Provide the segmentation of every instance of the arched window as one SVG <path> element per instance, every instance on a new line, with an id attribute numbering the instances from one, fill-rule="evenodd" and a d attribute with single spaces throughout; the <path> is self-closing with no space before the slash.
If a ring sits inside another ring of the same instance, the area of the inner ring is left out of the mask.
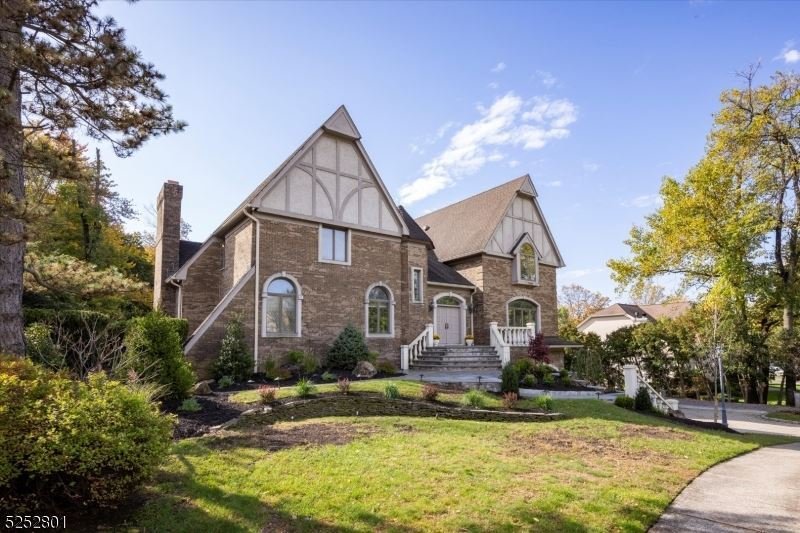
<path id="1" fill-rule="evenodd" d="M 293 280 L 285 276 L 279 276 L 268 280 L 264 290 L 262 334 L 273 336 L 300 336 L 300 309 L 301 299 L 297 285 Z"/>
<path id="2" fill-rule="evenodd" d="M 523 243 L 519 251 L 520 273 L 520 278 L 525 281 L 536 281 L 536 257 L 534 249 L 532 245 L 528 243 Z"/>
<path id="3" fill-rule="evenodd" d="M 376 284 L 368 288 L 366 302 L 366 326 L 367 336 L 393 336 L 394 308 L 394 299 L 388 287 L 382 284 Z"/>
<path id="4" fill-rule="evenodd" d="M 538 306 L 530 300 L 522 299 L 517 299 L 509 302 L 507 307 L 508 315 L 508 326 L 513 327 L 525 327 L 529 323 L 537 323 Z"/>

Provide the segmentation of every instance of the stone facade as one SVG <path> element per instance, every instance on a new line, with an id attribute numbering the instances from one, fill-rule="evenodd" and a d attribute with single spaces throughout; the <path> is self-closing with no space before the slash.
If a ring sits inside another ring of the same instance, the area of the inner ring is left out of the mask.
<path id="1" fill-rule="evenodd" d="M 167 314 L 173 315 L 177 314 L 177 288 L 166 283 L 167 278 L 179 268 L 179 253 L 181 222 L 181 206 L 183 190 L 182 186 L 174 181 L 167 181 L 158 195 L 156 207 L 157 219 L 154 266 L 154 308 L 163 310 Z"/>
<path id="2" fill-rule="evenodd" d="M 223 290 L 222 275 L 222 266 L 224 250 L 223 241 L 219 239 L 215 239 L 199 252 L 188 267 L 186 279 L 181 284 L 182 317 L 188 321 L 189 333 L 193 332 L 214 309 L 227 291 Z"/>
<path id="3" fill-rule="evenodd" d="M 247 219 L 226 235 L 224 245 L 224 255 L 222 283 L 223 292 L 226 292 L 237 283 L 253 264 L 254 255 L 254 223 L 251 219 Z"/>

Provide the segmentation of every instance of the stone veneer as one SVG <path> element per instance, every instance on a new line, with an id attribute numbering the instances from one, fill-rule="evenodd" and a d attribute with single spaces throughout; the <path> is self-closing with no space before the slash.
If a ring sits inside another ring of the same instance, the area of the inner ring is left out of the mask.
<path id="1" fill-rule="evenodd" d="M 225 294 L 222 285 L 222 269 L 223 247 L 222 240 L 216 238 L 199 252 L 188 267 L 186 279 L 181 283 L 182 289 L 182 317 L 188 321 L 190 335 L 213 310 Z"/>
<path id="2" fill-rule="evenodd" d="M 179 259 L 181 215 L 181 206 L 183 187 L 176 181 L 166 181 L 163 186 L 157 198 L 156 212 L 157 222 L 155 241 L 153 305 L 157 309 L 161 309 L 166 313 L 173 316 L 177 315 L 177 288 L 165 283 L 166 279 L 179 268 Z"/>

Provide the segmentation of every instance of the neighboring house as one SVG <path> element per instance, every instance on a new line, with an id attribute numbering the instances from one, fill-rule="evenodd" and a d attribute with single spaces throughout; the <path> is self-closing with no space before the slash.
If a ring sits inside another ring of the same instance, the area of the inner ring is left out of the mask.
<path id="1" fill-rule="evenodd" d="M 654 322 L 666 318 L 677 318 L 691 309 L 691 302 L 674 302 L 672 303 L 643 305 L 625 304 L 614 304 L 594 313 L 581 322 L 577 327 L 578 331 L 582 333 L 596 333 L 603 341 L 611 333 L 617 330 L 646 322 Z"/>
<path id="2" fill-rule="evenodd" d="M 439 350 L 468 358 L 450 360 L 450 366 L 498 366 L 513 345 L 522 353 L 531 333 L 543 335 L 558 365 L 563 348 L 573 345 L 557 338 L 556 269 L 565 265 L 539 206 L 537 194 L 530 177 L 526 175 L 415 220 L 394 203 L 361 142 L 361 135 L 343 105 L 229 215 L 204 243 L 180 240 L 181 184 L 168 180 L 158 195 L 154 306 L 188 321 L 190 334 L 184 350 L 201 376 L 207 375 L 218 353 L 226 322 L 239 315 L 254 355 L 254 370 L 262 369 L 264 360 L 281 358 L 290 350 L 307 350 L 322 357 L 345 325 L 354 324 L 364 333 L 369 349 L 403 367 L 449 366 L 430 353 L 434 333 L 441 337 Z M 467 334 L 474 334 L 476 347 L 465 352 L 464 343 Z"/>

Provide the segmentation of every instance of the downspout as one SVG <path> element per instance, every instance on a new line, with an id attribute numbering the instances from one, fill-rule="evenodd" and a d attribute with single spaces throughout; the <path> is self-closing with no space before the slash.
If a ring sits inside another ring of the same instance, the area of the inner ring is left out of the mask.
<path id="1" fill-rule="evenodd" d="M 474 285 L 471 290 L 470 297 L 470 334 L 474 336 L 475 335 L 474 328 L 474 309 L 473 298 L 474 294 L 477 289 Z"/>
<path id="2" fill-rule="evenodd" d="M 244 208 L 242 213 L 255 222 L 256 235 L 255 248 L 255 262 L 254 317 L 254 343 L 253 347 L 254 361 L 254 373 L 257 373 L 259 369 L 259 326 L 260 294 L 259 290 L 260 286 L 260 277 L 259 273 L 260 259 L 260 220 L 251 214 L 258 208 L 252 207 L 248 212 L 248 208 Z"/>
<path id="3" fill-rule="evenodd" d="M 182 285 L 173 278 L 168 279 L 168 283 L 176 287 L 177 288 L 176 307 L 176 318 L 182 318 Z"/>

